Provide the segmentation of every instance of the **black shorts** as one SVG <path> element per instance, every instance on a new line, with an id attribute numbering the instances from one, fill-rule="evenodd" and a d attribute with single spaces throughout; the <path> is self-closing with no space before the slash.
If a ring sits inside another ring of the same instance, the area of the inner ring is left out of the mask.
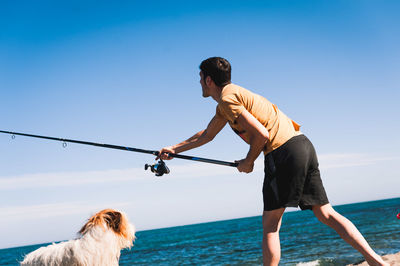
<path id="1" fill-rule="evenodd" d="M 275 150 L 269 153 L 265 157 L 265 176 L 263 190 L 264 211 L 268 211 L 286 207 L 299 207 L 303 210 L 310 209 L 315 205 L 321 205 L 329 203 L 320 175 L 317 156 L 313 145 L 305 135 L 299 135 L 292 138 Z"/>

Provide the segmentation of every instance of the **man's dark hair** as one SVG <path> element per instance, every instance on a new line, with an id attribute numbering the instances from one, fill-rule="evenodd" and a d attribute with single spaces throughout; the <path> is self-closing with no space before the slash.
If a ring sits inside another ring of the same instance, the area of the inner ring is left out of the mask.
<path id="1" fill-rule="evenodd" d="M 204 81 L 208 75 L 210 77 L 218 87 L 222 87 L 226 85 L 231 83 L 231 66 L 229 62 L 225 59 L 220 57 L 212 57 L 202 61 L 202 62 L 199 67 L 203 74 Z"/>

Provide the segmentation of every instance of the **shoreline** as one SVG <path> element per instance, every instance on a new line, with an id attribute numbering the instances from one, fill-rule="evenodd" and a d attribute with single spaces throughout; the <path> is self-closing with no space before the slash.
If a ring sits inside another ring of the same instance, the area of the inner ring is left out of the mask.
<path id="1" fill-rule="evenodd" d="M 400 252 L 397 252 L 399 253 L 383 255 L 382 257 L 384 261 L 388 263 L 392 266 L 396 265 L 400 265 Z M 346 266 L 368 266 L 368 263 L 365 261 L 362 262 L 357 264 L 350 264 Z"/>

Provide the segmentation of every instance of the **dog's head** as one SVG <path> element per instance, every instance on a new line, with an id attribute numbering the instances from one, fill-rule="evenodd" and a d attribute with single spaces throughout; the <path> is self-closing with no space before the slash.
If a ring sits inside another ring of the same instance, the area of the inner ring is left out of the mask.
<path id="1" fill-rule="evenodd" d="M 129 248 L 133 246 L 133 242 L 135 239 L 135 229 L 133 225 L 128 222 L 127 216 L 123 212 L 111 209 L 105 209 L 92 216 L 84 226 L 80 229 L 79 233 L 83 236 L 92 229 L 96 227 L 103 227 L 104 230 L 110 229 L 119 237 L 120 243 L 121 248 Z"/>

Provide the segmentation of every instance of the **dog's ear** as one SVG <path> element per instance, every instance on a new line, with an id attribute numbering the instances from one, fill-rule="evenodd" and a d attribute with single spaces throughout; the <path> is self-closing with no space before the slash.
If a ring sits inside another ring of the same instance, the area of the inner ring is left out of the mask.
<path id="1" fill-rule="evenodd" d="M 83 235 L 96 226 L 105 226 L 113 230 L 115 233 L 126 237 L 128 225 L 126 219 L 122 213 L 118 211 L 111 209 L 106 209 L 99 212 L 90 218 L 87 223 L 83 226 L 79 232 L 82 236 Z"/>
<path id="2" fill-rule="evenodd" d="M 82 235 L 86 234 L 88 231 L 96 226 L 106 226 L 112 229 L 114 232 L 119 233 L 121 221 L 121 213 L 117 211 L 110 209 L 106 209 L 97 213 L 90 218 L 88 220 L 86 224 L 80 229 L 79 233 Z"/>
<path id="3" fill-rule="evenodd" d="M 104 219 L 109 227 L 116 233 L 121 233 L 121 228 L 122 220 L 121 222 L 122 215 L 120 212 L 116 211 L 109 211 L 105 213 Z"/>

